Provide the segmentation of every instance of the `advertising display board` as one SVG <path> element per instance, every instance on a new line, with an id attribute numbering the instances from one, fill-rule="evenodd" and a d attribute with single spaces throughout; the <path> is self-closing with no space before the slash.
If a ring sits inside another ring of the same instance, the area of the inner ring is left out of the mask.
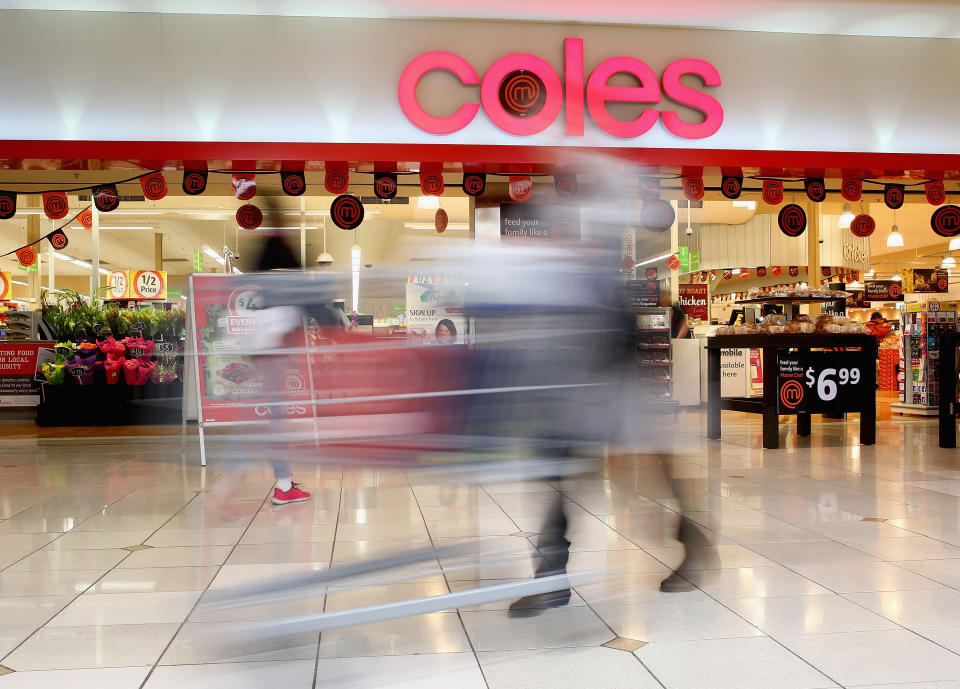
<path id="1" fill-rule="evenodd" d="M 947 270 L 943 269 L 912 269 L 904 272 L 904 280 L 903 289 L 906 292 L 917 293 L 947 293 L 949 286 L 949 275 Z"/>
<path id="2" fill-rule="evenodd" d="M 631 308 L 654 308 L 660 306 L 660 281 L 655 280 L 627 280 L 627 286 Z"/>
<path id="3" fill-rule="evenodd" d="M 251 343 L 261 322 L 256 313 L 260 305 L 260 285 L 243 275 L 193 275 L 192 280 L 193 333 L 198 353 L 199 367 L 198 374 L 199 418 L 202 423 L 233 423 L 269 420 L 275 410 L 286 418 L 304 418 L 313 416 L 312 406 L 296 402 L 310 400 L 309 364 L 305 354 L 287 356 L 288 366 L 282 375 L 285 405 L 273 408 L 256 404 L 268 402 L 263 387 L 263 366 L 256 356 Z M 305 345 L 305 333 L 300 328 L 291 346 L 303 349 Z"/>
<path id="4" fill-rule="evenodd" d="M 863 368 L 864 357 L 858 352 L 809 352 L 805 353 L 782 353 L 778 355 L 778 413 L 783 414 L 814 413 L 839 414 L 857 411 L 862 407 L 864 396 L 872 394 L 871 379 Z"/>
<path id="5" fill-rule="evenodd" d="M 461 282 L 449 276 L 431 274 L 409 275 L 406 287 L 406 319 L 408 340 L 414 340 L 419 344 L 433 343 L 442 344 L 463 344 L 466 340 L 466 321 L 464 313 L 465 288 Z"/>
<path id="6" fill-rule="evenodd" d="M 40 383 L 36 372 L 43 359 L 42 351 L 53 351 L 53 343 L 12 343 L 0 343 L 0 407 L 19 406 L 34 406 L 40 403 Z"/>
<path id="7" fill-rule="evenodd" d="M 500 204 L 500 233 L 502 238 L 517 239 L 566 240 L 579 240 L 581 228 L 579 207 L 575 205 L 554 204 L 549 206 L 524 202 Z"/>
<path id="8" fill-rule="evenodd" d="M 707 321 L 709 319 L 708 286 L 705 284 L 679 284 L 679 303 L 684 312 L 691 318 Z"/>
<path id="9" fill-rule="evenodd" d="M 865 301 L 898 301 L 902 302 L 904 299 L 904 289 L 900 282 L 889 280 L 874 280 L 865 282 Z"/>

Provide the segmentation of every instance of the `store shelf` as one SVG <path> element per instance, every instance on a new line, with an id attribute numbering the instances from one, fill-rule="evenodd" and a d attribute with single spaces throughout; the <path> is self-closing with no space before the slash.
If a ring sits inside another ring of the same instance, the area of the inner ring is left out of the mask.
<path id="1" fill-rule="evenodd" d="M 937 416 L 939 407 L 927 405 L 897 402 L 889 404 L 891 411 L 896 412 L 922 416 Z"/>
<path id="2" fill-rule="evenodd" d="M 826 303 L 839 301 L 842 297 L 793 297 L 758 297 L 758 298 L 739 300 L 734 303 L 739 305 L 750 304 L 784 304 L 788 303 L 797 304 L 803 304 Z"/>
<path id="3" fill-rule="evenodd" d="M 806 334 L 802 333 L 784 333 L 776 334 L 720 335 L 707 338 L 707 348 L 733 348 L 766 347 L 797 348 L 868 347 L 876 347 L 876 338 L 870 335 L 857 334 L 819 333 Z"/>

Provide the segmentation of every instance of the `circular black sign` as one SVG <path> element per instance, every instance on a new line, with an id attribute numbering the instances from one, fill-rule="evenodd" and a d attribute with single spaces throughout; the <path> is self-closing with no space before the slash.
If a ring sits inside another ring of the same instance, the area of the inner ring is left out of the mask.
<path id="1" fill-rule="evenodd" d="M 669 202 L 663 200 L 645 201 L 642 207 L 640 220 L 643 227 L 654 232 L 663 232 L 669 229 L 673 225 L 675 218 L 675 211 Z"/>
<path id="2" fill-rule="evenodd" d="M 517 70 L 506 74 L 500 83 L 498 94 L 501 107 L 509 114 L 519 118 L 537 115 L 543 108 L 546 101 L 546 87 L 540 78 L 534 73 L 523 70 Z"/>
<path id="3" fill-rule="evenodd" d="M 0 194 L 0 219 L 5 220 L 12 218 L 16 212 L 16 192 L 10 192 L 2 191 Z"/>
<path id="4" fill-rule="evenodd" d="M 374 190 L 377 197 L 383 199 L 391 199 L 395 197 L 397 192 L 397 184 L 396 175 L 392 173 L 375 173 Z"/>
<path id="5" fill-rule="evenodd" d="M 787 204 L 780 212 L 778 218 L 778 223 L 781 230 L 784 234 L 790 237 L 798 237 L 805 231 L 807 220 L 806 214 L 803 208 L 795 204 Z"/>
<path id="6" fill-rule="evenodd" d="M 960 234 L 960 207 L 953 205 L 947 205 L 939 208 L 931 215 L 931 227 L 936 234 L 942 237 L 951 238 Z"/>
<path id="7" fill-rule="evenodd" d="M 364 217 L 364 208 L 359 198 L 345 194 L 336 197 L 331 205 L 330 212 L 331 218 L 336 225 L 341 229 L 350 230 L 357 228 L 362 222 Z"/>

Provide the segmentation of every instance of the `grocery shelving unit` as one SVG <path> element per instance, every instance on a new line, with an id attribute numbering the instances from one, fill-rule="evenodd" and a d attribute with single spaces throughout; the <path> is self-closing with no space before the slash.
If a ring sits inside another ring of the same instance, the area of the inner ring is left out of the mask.
<path id="1" fill-rule="evenodd" d="M 639 383 L 641 396 L 648 400 L 668 402 L 673 400 L 673 369 L 671 339 L 671 314 L 669 308 L 635 308 L 637 332 L 637 356 Z"/>
<path id="2" fill-rule="evenodd" d="M 926 416 L 937 416 L 940 396 L 940 374 L 938 370 L 943 338 L 957 332 L 957 311 L 919 311 L 903 313 L 903 330 L 900 354 L 902 379 L 899 402 L 891 404 L 891 410 L 901 413 Z"/>

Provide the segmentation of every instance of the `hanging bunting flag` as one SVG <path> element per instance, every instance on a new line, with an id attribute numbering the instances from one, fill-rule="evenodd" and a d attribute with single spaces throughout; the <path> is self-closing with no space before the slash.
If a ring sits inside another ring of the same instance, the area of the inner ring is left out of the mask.
<path id="1" fill-rule="evenodd" d="M 19 249 L 15 252 L 20 265 L 26 268 L 26 267 L 32 266 L 36 259 L 36 254 L 34 248 L 31 246 L 27 246 Z"/>
<path id="2" fill-rule="evenodd" d="M 431 196 L 439 196 L 443 194 L 445 186 L 442 173 L 442 166 L 435 164 L 422 164 L 419 175 L 420 179 L 421 194 Z"/>
<path id="3" fill-rule="evenodd" d="M 575 174 L 559 174 L 554 176 L 555 188 L 558 195 L 564 197 L 569 197 L 573 196 L 577 193 L 578 187 L 577 178 Z"/>
<path id="4" fill-rule="evenodd" d="M 698 177 L 685 177 L 683 180 L 683 192 L 687 199 L 691 201 L 698 201 L 702 199 L 704 195 L 704 188 L 702 178 Z"/>
<path id="5" fill-rule="evenodd" d="M 435 229 L 438 234 L 442 234 L 447 229 L 448 223 L 448 213 L 442 208 L 438 208 L 435 214 Z"/>
<path id="6" fill-rule="evenodd" d="M 861 180 L 853 178 L 844 178 L 841 187 L 841 196 L 846 200 L 852 202 L 859 201 L 862 195 L 862 184 Z"/>
<path id="7" fill-rule="evenodd" d="M 925 195 L 928 202 L 932 205 L 938 206 L 945 202 L 945 187 L 942 180 L 937 180 L 928 182 L 925 185 Z"/>
<path id="8" fill-rule="evenodd" d="M 821 202 L 825 200 L 826 196 L 826 192 L 825 183 L 823 178 L 814 178 L 810 179 L 806 179 L 804 184 L 807 195 L 810 200 L 816 202 Z"/>
<path id="9" fill-rule="evenodd" d="M 763 180 L 762 198 L 764 202 L 769 205 L 780 205 L 783 201 L 784 192 L 783 191 L 783 182 L 778 180 Z"/>
<path id="10" fill-rule="evenodd" d="M 640 216 L 641 225 L 646 229 L 653 232 L 663 232 L 669 229 L 674 224 L 676 215 L 674 208 L 670 203 L 664 200 L 659 199 L 651 201 L 645 201 L 642 206 Z"/>
<path id="11" fill-rule="evenodd" d="M 825 267 L 821 267 L 821 275 L 824 277 L 830 277 L 832 273 L 833 269 L 830 267 L 823 266 Z"/>
<path id="12" fill-rule="evenodd" d="M 797 277 L 799 274 L 799 268 L 796 266 L 790 266 L 789 269 L 789 275 L 792 277 Z"/>
<path id="13" fill-rule="evenodd" d="M 381 199 L 394 199 L 397 193 L 397 177 L 396 173 L 390 172 L 375 173 L 374 190 L 377 197 Z"/>
<path id="14" fill-rule="evenodd" d="M 246 204 L 237 209 L 236 215 L 236 222 L 240 228 L 248 230 L 253 230 L 257 228 L 262 224 L 263 216 L 261 209 L 255 205 L 251 204 Z"/>
<path id="15" fill-rule="evenodd" d="M 166 181 L 162 173 L 158 171 L 140 177 L 139 181 L 145 198 L 151 200 L 159 200 L 165 197 L 168 192 Z"/>
<path id="16" fill-rule="evenodd" d="M 904 200 L 904 186 L 896 184 L 886 184 L 884 190 L 884 200 L 887 207 L 895 210 L 902 207 Z"/>
<path id="17" fill-rule="evenodd" d="M 0 191 L 0 220 L 7 220 L 13 218 L 16 213 L 17 197 L 16 192 Z"/>
<path id="18" fill-rule="evenodd" d="M 739 198 L 742 192 L 742 184 L 743 180 L 742 176 L 724 176 L 722 179 L 721 189 L 723 196 L 734 201 Z"/>
<path id="19" fill-rule="evenodd" d="M 732 278 L 732 270 L 724 270 L 722 275 L 723 279 L 728 280 Z"/>
<path id="20" fill-rule="evenodd" d="M 46 237 L 55 250 L 63 250 L 68 244 L 68 240 L 67 236 L 62 229 L 57 229 L 47 235 Z"/>
<path id="21" fill-rule="evenodd" d="M 325 172 L 324 185 L 327 192 L 340 195 L 345 194 L 349 186 L 349 167 L 347 162 L 343 161 L 325 161 Z"/>
<path id="22" fill-rule="evenodd" d="M 84 229 L 91 230 L 93 226 L 93 215 L 92 210 L 88 207 L 79 213 L 76 219 Z"/>
<path id="23" fill-rule="evenodd" d="M 239 173 L 232 176 L 232 186 L 235 197 L 239 200 L 251 200 L 256 194 L 256 180 L 254 174 L 246 173 Z"/>
<path id="24" fill-rule="evenodd" d="M 364 208 L 360 199 L 355 196 L 344 194 L 334 199 L 330 209 L 330 216 L 334 223 L 340 228 L 346 230 L 351 230 L 356 228 L 362 223 L 364 216 Z"/>
<path id="25" fill-rule="evenodd" d="M 780 212 L 778 216 L 778 224 L 782 232 L 789 237 L 798 237 L 805 231 L 807 220 L 806 214 L 803 208 L 796 204 L 787 204 Z"/>
<path id="26" fill-rule="evenodd" d="M 939 208 L 931 215 L 931 226 L 934 232 L 938 235 L 945 238 L 951 238 L 960 234 L 960 207 L 953 205 L 947 205 Z"/>
<path id="27" fill-rule="evenodd" d="M 486 173 L 465 173 L 462 182 L 462 187 L 465 193 L 470 196 L 475 197 L 482 195 L 485 191 L 486 177 Z"/>
<path id="28" fill-rule="evenodd" d="M 639 191 L 640 198 L 645 201 L 654 201 L 660 199 L 660 183 L 659 179 L 653 178 L 642 178 L 640 182 Z"/>
<path id="29" fill-rule="evenodd" d="M 774 266 L 771 271 L 774 276 L 780 276 L 782 272 L 782 267 L 778 265 L 779 266 Z"/>
<path id="30" fill-rule="evenodd" d="M 748 269 L 740 269 L 739 277 L 742 279 L 749 279 L 750 277 L 750 270 Z"/>
<path id="31" fill-rule="evenodd" d="M 858 237 L 868 237 L 873 234 L 876 228 L 876 224 L 873 218 L 867 214 L 859 214 L 851 221 L 850 228 L 852 234 Z"/>
<path id="32" fill-rule="evenodd" d="M 207 183 L 208 170 L 185 170 L 183 174 L 182 185 L 182 189 L 186 195 L 200 195 L 205 191 Z"/>
<path id="33" fill-rule="evenodd" d="M 305 192 L 306 188 L 305 176 L 302 171 L 281 171 L 281 187 L 285 194 L 289 196 L 300 196 Z"/>
<path id="34" fill-rule="evenodd" d="M 532 182 L 530 176 L 511 176 L 509 179 L 508 189 L 510 198 L 516 201 L 523 202 L 528 200 L 532 195 Z"/>
<path id="35" fill-rule="evenodd" d="M 705 271 L 701 271 L 699 274 L 699 278 L 701 282 L 706 282 L 708 277 L 708 273 Z"/>
<path id="36" fill-rule="evenodd" d="M 95 206 L 102 212 L 110 212 L 116 209 L 119 205 L 120 201 L 116 186 L 115 184 L 107 184 L 98 186 L 93 189 L 93 197 Z"/>
<path id="37" fill-rule="evenodd" d="M 757 277 L 762 278 L 766 276 L 767 272 L 766 267 L 761 266 L 757 268 Z"/>
<path id="38" fill-rule="evenodd" d="M 61 219 L 65 217 L 69 211 L 67 196 L 65 192 L 48 192 L 42 194 L 43 205 L 44 211 L 48 218 L 53 219 Z"/>

